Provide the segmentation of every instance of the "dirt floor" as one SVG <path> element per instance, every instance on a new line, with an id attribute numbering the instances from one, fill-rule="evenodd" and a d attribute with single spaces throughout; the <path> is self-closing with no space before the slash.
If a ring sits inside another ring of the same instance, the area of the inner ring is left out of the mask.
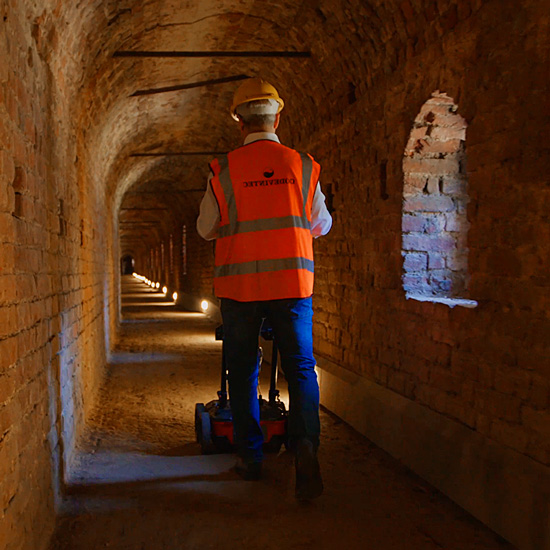
<path id="1" fill-rule="evenodd" d="M 194 434 L 194 403 L 214 400 L 219 385 L 221 344 L 214 339 L 214 324 L 202 314 L 178 311 L 160 295 L 129 276 L 123 279 L 123 323 L 119 343 L 77 459 L 51 550 L 96 550 L 106 548 L 119 550 L 242 549 L 334 549 L 407 550 L 426 549 L 467 550 L 512 549 L 507 543 L 333 415 L 322 411 L 322 446 L 319 453 L 326 491 L 318 500 L 305 504 L 295 501 L 293 459 L 287 450 L 266 456 L 263 480 L 252 482 L 243 481 L 231 470 L 235 457 L 228 454 L 202 456 Z M 267 394 L 268 381 L 261 382 Z"/>

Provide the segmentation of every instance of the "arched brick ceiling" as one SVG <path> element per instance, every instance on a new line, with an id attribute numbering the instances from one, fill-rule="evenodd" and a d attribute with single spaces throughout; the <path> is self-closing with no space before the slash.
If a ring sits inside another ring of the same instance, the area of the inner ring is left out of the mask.
<path id="1" fill-rule="evenodd" d="M 140 180 L 132 185 L 123 196 L 118 213 L 121 252 L 135 255 L 146 253 L 166 236 L 179 229 L 184 221 L 193 221 L 196 216 L 197 201 L 202 197 L 204 184 L 203 170 L 191 172 L 185 161 L 179 157 L 163 157 L 152 162 L 147 170 L 140 174 Z M 201 181 L 199 186 L 192 188 L 185 184 L 186 178 L 191 181 Z"/>
<path id="2" fill-rule="evenodd" d="M 423 48 L 445 30 L 442 25 L 469 15 L 473 2 L 446 3 L 437 9 L 432 1 L 372 0 L 306 0 L 302 2 L 254 0 L 152 0 L 144 1 L 90 0 L 83 2 L 49 1 L 40 13 L 34 14 L 34 32 L 42 56 L 49 58 L 59 91 L 73 114 L 80 154 L 86 160 L 88 184 L 98 187 L 116 211 L 126 190 L 147 181 L 152 166 L 161 179 L 178 182 L 184 189 L 204 185 L 207 157 L 186 157 L 184 163 L 169 159 L 133 158 L 131 153 L 151 151 L 228 150 L 239 144 L 239 135 L 227 113 L 236 82 L 139 97 L 129 97 L 134 91 L 229 77 L 241 74 L 262 75 L 276 84 L 287 103 L 280 133 L 286 144 L 308 146 L 319 121 L 339 123 L 343 107 L 375 80 L 391 73 L 407 55 Z M 271 50 L 312 51 L 311 59 L 219 58 L 181 59 L 142 59 L 112 58 L 116 50 L 186 50 L 191 51 L 238 50 Z M 194 193 L 185 212 L 195 215 L 200 197 Z"/>

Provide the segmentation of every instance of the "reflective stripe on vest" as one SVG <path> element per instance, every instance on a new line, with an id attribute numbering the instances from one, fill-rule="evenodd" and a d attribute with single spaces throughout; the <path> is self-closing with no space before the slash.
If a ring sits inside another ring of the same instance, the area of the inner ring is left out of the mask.
<path id="1" fill-rule="evenodd" d="M 223 155 L 218 160 L 220 169 L 219 178 L 227 205 L 229 221 L 229 234 L 235 234 L 236 226 L 238 217 L 235 200 L 235 196 L 233 192 L 233 187 L 230 176 L 229 169 L 228 159 L 227 155 Z"/>
<path id="2" fill-rule="evenodd" d="M 307 219 L 306 210 L 306 206 L 308 198 L 310 187 L 310 183 L 313 167 L 312 159 L 306 154 L 300 153 L 302 161 L 302 185 L 303 207 L 303 212 L 302 214 L 303 218 Z"/>
<path id="3" fill-rule="evenodd" d="M 307 218 L 295 216 L 286 216 L 288 217 L 262 219 L 239 222 L 220 227 L 218 231 L 219 238 L 227 237 L 239 233 L 243 233 L 267 230 L 279 229 L 295 227 L 310 230 L 311 224 Z"/>
<path id="4" fill-rule="evenodd" d="M 215 267 L 215 277 L 219 277 L 239 275 L 272 271 L 277 271 L 295 269 L 304 269 L 313 273 L 314 271 L 314 265 L 313 261 L 306 258 L 299 257 L 297 258 L 288 258 L 269 260 L 262 260 L 251 262 L 246 262 L 234 264 L 227 264 Z"/>
<path id="5" fill-rule="evenodd" d="M 220 227 L 218 234 L 220 238 L 244 232 L 271 229 L 276 229 L 288 227 L 301 227 L 306 229 L 310 229 L 310 224 L 306 212 L 306 208 L 310 186 L 310 183 L 313 167 L 312 159 L 306 154 L 300 153 L 302 164 L 302 196 L 303 202 L 302 217 L 292 216 L 281 218 L 262 219 L 243 222 L 239 222 L 234 192 L 229 170 L 229 164 L 227 155 L 220 156 L 218 160 L 220 169 L 219 178 L 227 204 L 229 221 L 229 225 Z"/>
<path id="6" fill-rule="evenodd" d="M 319 174 L 319 165 L 308 155 L 300 153 L 274 142 L 255 142 L 215 160 L 211 165 L 213 173 L 212 187 L 220 208 L 221 219 L 216 247 L 216 263 L 214 284 L 217 295 L 243 301 L 306 297 L 312 294 L 313 286 L 313 257 L 310 227 L 312 197 Z M 260 166 L 265 166 L 263 178 L 257 174 Z M 265 189 L 275 186 L 272 193 L 266 193 Z M 279 174 L 279 179 L 273 177 L 273 173 Z M 232 182 L 232 175 L 238 179 Z M 266 199 L 274 202 L 269 204 Z"/>

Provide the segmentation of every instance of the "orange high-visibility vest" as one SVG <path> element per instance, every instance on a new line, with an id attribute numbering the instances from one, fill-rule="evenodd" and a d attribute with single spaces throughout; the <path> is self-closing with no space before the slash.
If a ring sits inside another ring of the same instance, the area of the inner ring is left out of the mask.
<path id="1" fill-rule="evenodd" d="M 313 292 L 313 274 L 314 270 L 312 238 L 310 231 L 312 203 L 321 168 L 310 155 L 300 153 L 272 140 L 259 140 L 239 148 L 229 154 L 214 160 L 210 165 L 213 175 L 211 183 L 220 211 L 220 222 L 216 244 L 214 286 L 216 296 L 242 301 L 251 301 L 310 297 Z"/>

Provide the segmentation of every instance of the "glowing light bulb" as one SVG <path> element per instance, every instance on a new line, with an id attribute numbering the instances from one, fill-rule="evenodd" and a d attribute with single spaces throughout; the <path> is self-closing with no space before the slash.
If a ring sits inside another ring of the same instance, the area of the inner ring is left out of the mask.
<path id="1" fill-rule="evenodd" d="M 176 302 L 178 298 L 178 293 L 176 292 L 175 291 L 172 295 L 172 300 L 173 298 L 174 302 Z"/>
<path id="2" fill-rule="evenodd" d="M 201 308 L 205 313 L 208 309 L 209 307 L 209 304 L 207 300 L 202 300 L 201 303 Z"/>
<path id="3" fill-rule="evenodd" d="M 157 290 L 160 286 L 160 283 L 158 282 L 156 282 L 155 287 Z"/>
<path id="4" fill-rule="evenodd" d="M 166 286 L 163 286 L 162 291 L 164 294 L 165 295 L 167 294 L 168 290 Z"/>

